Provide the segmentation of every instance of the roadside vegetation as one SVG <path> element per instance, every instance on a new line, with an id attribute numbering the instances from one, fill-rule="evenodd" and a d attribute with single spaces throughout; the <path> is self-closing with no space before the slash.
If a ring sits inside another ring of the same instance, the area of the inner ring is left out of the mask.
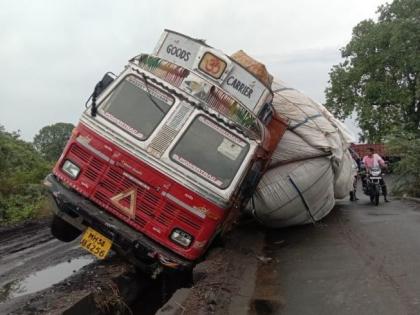
<path id="1" fill-rule="evenodd" d="M 51 169 L 55 161 L 59 156 L 74 125 L 59 123 L 54 125 L 46 127 L 40 130 L 35 139 L 43 139 L 43 141 L 37 141 L 37 146 L 21 139 L 19 133 L 6 131 L 4 127 L 0 125 L 0 225 L 7 225 L 49 214 L 42 184 L 43 179 Z M 54 151 L 54 155 L 49 153 Z"/>
<path id="2" fill-rule="evenodd" d="M 395 0 L 391 3 L 383 5 L 378 8 L 378 20 L 364 20 L 354 27 L 352 37 L 349 43 L 341 49 L 343 61 L 331 69 L 329 85 L 326 90 L 326 106 L 337 118 L 344 119 L 356 114 L 358 123 L 361 130 L 359 141 L 370 143 L 386 143 L 393 153 L 401 157 L 401 161 L 395 166 L 394 170 L 399 177 L 395 186 L 395 193 L 416 196 L 420 196 L 420 44 L 420 0 Z"/>
<path id="3" fill-rule="evenodd" d="M 393 192 L 398 195 L 406 195 L 420 198 L 420 136 L 412 134 L 401 136 L 394 136 L 389 139 L 388 145 L 392 153 L 401 156 L 401 161 L 397 163 L 395 170 L 399 175 L 394 184 Z"/>

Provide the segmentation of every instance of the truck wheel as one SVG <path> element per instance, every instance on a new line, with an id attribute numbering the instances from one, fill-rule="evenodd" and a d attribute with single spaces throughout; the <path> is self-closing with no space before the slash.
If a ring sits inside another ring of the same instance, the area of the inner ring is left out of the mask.
<path id="1" fill-rule="evenodd" d="M 70 242 L 77 238 L 81 233 L 81 231 L 76 228 L 57 215 L 54 215 L 54 216 L 51 223 L 51 234 L 56 238 L 61 241 L 66 242 Z"/>

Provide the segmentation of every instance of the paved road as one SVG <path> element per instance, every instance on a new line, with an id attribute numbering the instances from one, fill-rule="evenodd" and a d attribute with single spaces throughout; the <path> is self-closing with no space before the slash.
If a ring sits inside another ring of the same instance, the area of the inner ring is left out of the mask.
<path id="1" fill-rule="evenodd" d="M 330 215 L 319 226 L 304 226 L 268 232 L 266 255 L 273 258 L 272 262 L 261 267 L 256 290 L 254 306 L 257 314 L 288 314 L 292 315 L 317 314 L 382 314 L 420 314 L 420 204 L 396 200 L 384 205 L 382 198 L 379 208 L 371 205 L 365 196 L 358 196 L 362 199 L 354 203 L 347 201 L 340 201 Z"/>

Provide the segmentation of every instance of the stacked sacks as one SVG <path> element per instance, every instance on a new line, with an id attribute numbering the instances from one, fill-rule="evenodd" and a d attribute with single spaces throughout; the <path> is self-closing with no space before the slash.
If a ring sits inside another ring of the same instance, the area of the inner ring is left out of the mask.
<path id="1" fill-rule="evenodd" d="M 265 84 L 272 87 L 274 94 L 273 104 L 276 114 L 287 119 L 289 123 L 289 127 L 279 143 L 273 155 L 269 168 L 261 180 L 253 197 L 248 206 L 248 210 L 265 225 L 273 227 L 280 227 L 310 223 L 320 220 L 329 213 L 334 206 L 336 198 L 340 199 L 346 197 L 352 189 L 353 177 L 353 161 L 348 149 L 353 140 L 342 123 L 336 119 L 327 109 L 296 90 L 279 81 L 272 83 L 273 79 L 263 64 L 255 60 L 241 50 L 231 56 L 231 57 L 260 79 Z"/>
<path id="2" fill-rule="evenodd" d="M 340 199 L 346 197 L 352 188 L 353 172 L 352 167 L 353 163 L 348 148 L 353 140 L 341 122 L 334 118 L 330 112 L 295 89 L 288 87 L 283 82 L 273 82 L 272 89 L 274 93 L 273 105 L 277 114 L 289 120 L 289 128 L 279 143 L 273 155 L 269 169 L 264 175 L 247 209 L 253 213 L 259 221 L 268 226 L 275 227 L 304 224 L 318 221 L 328 214 L 334 206 L 336 198 Z"/>

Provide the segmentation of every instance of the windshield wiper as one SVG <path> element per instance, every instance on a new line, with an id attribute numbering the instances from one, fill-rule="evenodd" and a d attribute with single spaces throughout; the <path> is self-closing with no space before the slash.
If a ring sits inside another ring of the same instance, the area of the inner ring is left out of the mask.
<path id="1" fill-rule="evenodd" d="M 165 115 L 166 113 L 155 101 L 150 94 L 149 85 L 146 77 L 143 73 L 141 74 L 145 83 L 146 88 L 147 92 L 147 94 L 151 102 L 158 108 L 161 113 Z"/>

